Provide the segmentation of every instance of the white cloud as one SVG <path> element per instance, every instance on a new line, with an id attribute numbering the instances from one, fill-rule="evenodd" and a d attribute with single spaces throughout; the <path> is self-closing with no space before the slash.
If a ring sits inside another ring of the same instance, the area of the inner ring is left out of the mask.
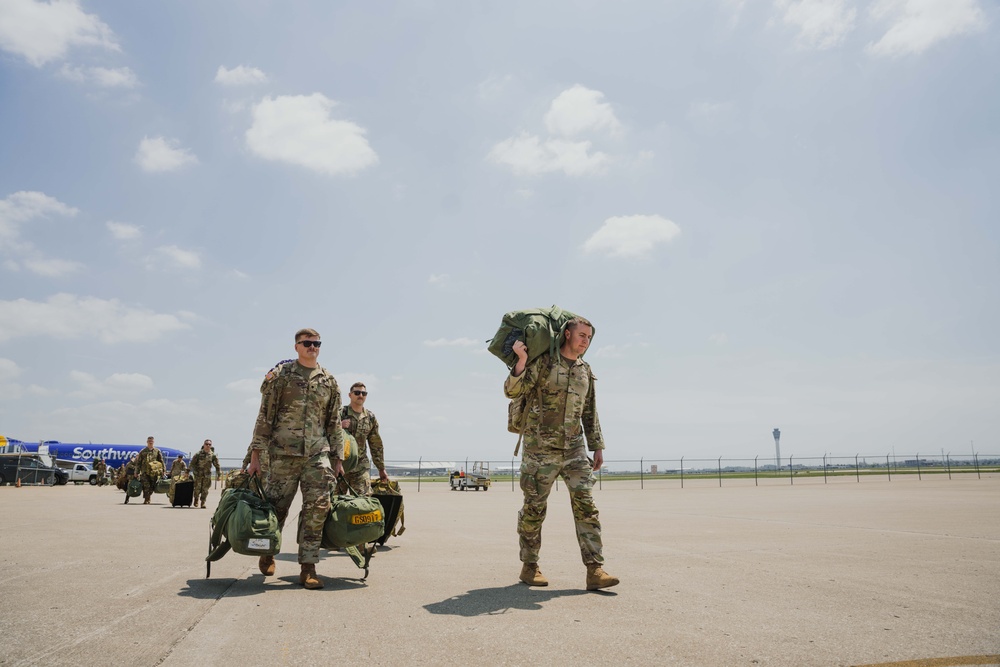
<path id="1" fill-rule="evenodd" d="M 592 140 L 584 138 L 572 139 L 586 132 L 616 135 L 623 129 L 609 104 L 603 101 L 604 94 L 576 84 L 559 94 L 551 103 L 544 121 L 550 136 L 543 138 L 525 131 L 495 144 L 487 156 L 487 160 L 508 167 L 514 174 L 531 176 L 560 171 L 569 176 L 583 176 L 603 173 L 612 158 L 600 151 L 592 151 Z"/>
<path id="2" fill-rule="evenodd" d="M 667 243 L 680 234 L 680 228 L 673 222 L 657 215 L 634 215 L 612 217 L 605 220 L 601 228 L 584 242 L 583 249 L 586 254 L 601 253 L 613 257 L 636 258 L 648 255 L 656 245 Z"/>
<path id="3" fill-rule="evenodd" d="M 468 338 L 461 337 L 454 339 L 447 339 L 441 338 L 433 340 L 427 340 L 423 341 L 423 345 L 430 347 L 471 347 L 485 344 L 481 341 Z"/>
<path id="4" fill-rule="evenodd" d="M 190 269 L 197 269 L 201 267 L 201 258 L 197 252 L 182 249 L 175 245 L 169 245 L 156 248 L 157 255 L 175 268 Z"/>
<path id="5" fill-rule="evenodd" d="M 449 274 L 431 274 L 428 279 L 428 283 L 432 285 L 445 286 L 450 283 L 450 278 Z"/>
<path id="6" fill-rule="evenodd" d="M 244 272 L 237 269 L 232 269 L 228 272 L 230 276 L 239 280 L 250 280 L 250 275 Z"/>
<path id="7" fill-rule="evenodd" d="M 887 20 L 892 25 L 877 43 L 868 44 L 867 51 L 875 56 L 896 57 L 921 53 L 940 41 L 950 37 L 982 29 L 986 24 L 986 17 L 976 0 L 878 0 L 871 9 L 871 16 L 877 20 Z"/>
<path id="8" fill-rule="evenodd" d="M 242 379 L 231 382 L 225 385 L 227 389 L 240 393 L 245 393 L 258 394 L 260 390 L 263 378 L 257 379 Z"/>
<path id="9" fill-rule="evenodd" d="M 38 219 L 44 219 L 54 215 L 65 217 L 74 217 L 79 211 L 43 193 L 34 191 L 18 191 L 0 202 L 0 251 L 10 256 L 4 260 L 4 266 L 9 270 L 17 271 L 24 268 L 38 275 L 49 277 L 58 277 L 80 270 L 84 266 L 76 261 L 47 258 L 30 242 L 21 240 L 20 233 L 22 224 Z"/>
<path id="10" fill-rule="evenodd" d="M 71 47 L 82 46 L 92 46 L 114 51 L 120 51 L 111 29 L 94 14 L 87 14 L 81 9 L 78 0 L 55 0 L 51 2 L 38 2 L 31 0 L 4 0 L 0 5 L 0 48 L 24 57 L 32 65 L 39 67 L 51 61 L 63 58 Z"/>
<path id="11" fill-rule="evenodd" d="M 612 135 L 621 132 L 621 125 L 617 119 L 609 103 L 603 102 L 604 94 L 577 84 L 559 94 L 552 102 L 544 120 L 547 129 L 551 134 L 573 137 L 585 132 L 606 131 Z"/>
<path id="12" fill-rule="evenodd" d="M 94 297 L 78 297 L 71 294 L 61 293 L 53 296 L 43 303 L 22 299 L 0 302 L 0 341 L 29 336 L 62 339 L 93 337 L 105 343 L 134 342 L 148 342 L 156 340 L 169 333 L 191 328 L 174 315 L 159 313 L 143 308 L 127 307 L 116 299 L 106 300 Z"/>
<path id="13" fill-rule="evenodd" d="M 488 78 L 477 85 L 477 90 L 480 100 L 485 101 L 491 101 L 501 96 L 504 91 L 513 80 L 513 77 L 509 74 L 501 76 L 491 74 Z"/>
<path id="14" fill-rule="evenodd" d="M 238 86 L 259 84 L 268 82 L 268 78 L 266 74 L 258 68 L 241 65 L 231 69 L 225 67 L 220 65 L 216 73 L 214 81 L 222 85 L 229 86 Z"/>
<path id="15" fill-rule="evenodd" d="M 136 163 L 146 172 L 160 172 L 176 170 L 188 164 L 197 164 L 199 159 L 187 149 L 176 148 L 177 141 L 160 136 L 151 138 L 145 136 L 141 141 L 134 158 Z"/>
<path id="16" fill-rule="evenodd" d="M 92 84 L 105 88 L 135 88 L 138 84 L 138 80 L 134 72 L 128 67 L 115 68 L 93 67 L 75 67 L 65 64 L 60 70 L 60 75 L 72 81 L 83 84 Z"/>
<path id="17" fill-rule="evenodd" d="M 78 209 L 69 206 L 41 192 L 33 191 L 20 191 L 12 194 L 0 202 L 0 240 L 16 240 L 19 234 L 19 224 L 38 218 L 44 218 L 53 215 L 72 217 L 79 213 Z"/>
<path id="18" fill-rule="evenodd" d="M 113 237 L 118 240 L 132 240 L 140 238 L 142 234 L 140 227 L 131 224 L 108 221 L 106 227 Z"/>
<path id="19" fill-rule="evenodd" d="M 147 375 L 135 373 L 119 373 L 113 374 L 101 381 L 89 373 L 74 370 L 70 372 L 70 379 L 77 385 L 77 389 L 70 393 L 71 396 L 79 398 L 91 398 L 111 395 L 120 396 L 131 396 L 135 394 L 151 390 L 154 385 L 153 380 Z"/>
<path id="20" fill-rule="evenodd" d="M 298 165 L 327 175 L 352 175 L 378 163 L 378 157 L 365 138 L 365 129 L 350 121 L 337 120 L 330 117 L 330 112 L 337 103 L 317 92 L 311 95 L 267 97 L 253 107 L 251 127 L 246 132 L 247 147 L 262 158 Z"/>
<path id="21" fill-rule="evenodd" d="M 22 263 L 25 268 L 35 274 L 47 277 L 59 277 L 73 273 L 83 269 L 84 265 L 76 261 L 47 258 L 35 258 L 31 259 L 23 259 Z"/>
<path id="22" fill-rule="evenodd" d="M 854 28 L 857 11 L 852 7 L 848 7 L 846 0 L 775 0 L 774 5 L 782 14 L 783 22 L 798 29 L 797 41 L 801 46 L 822 49 L 830 48 L 841 43 L 846 35 Z"/>
<path id="23" fill-rule="evenodd" d="M 492 161 L 508 167 L 517 175 L 535 175 L 561 171 L 569 176 L 581 176 L 602 173 L 609 160 L 608 156 L 601 152 L 590 153 L 591 142 L 587 141 L 574 142 L 560 139 L 550 139 L 543 142 L 536 136 L 523 133 L 518 136 L 509 138 L 495 145 L 487 157 Z"/>
<path id="24" fill-rule="evenodd" d="M 720 346 L 728 344 L 728 335 L 725 333 L 714 333 L 709 336 L 709 341 L 715 344 Z"/>
<path id="25" fill-rule="evenodd" d="M 22 387 L 17 381 L 22 371 L 14 361 L 4 358 L 0 358 L 0 399 L 7 400 L 20 398 L 22 394 Z"/>

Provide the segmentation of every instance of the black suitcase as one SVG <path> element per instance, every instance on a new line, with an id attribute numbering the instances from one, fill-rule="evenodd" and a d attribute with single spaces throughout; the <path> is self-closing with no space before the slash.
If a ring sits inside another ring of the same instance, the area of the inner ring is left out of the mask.
<path id="1" fill-rule="evenodd" d="M 175 484 L 173 499 L 171 503 L 173 507 L 182 506 L 190 507 L 193 503 L 194 489 L 194 480 L 180 481 Z"/>

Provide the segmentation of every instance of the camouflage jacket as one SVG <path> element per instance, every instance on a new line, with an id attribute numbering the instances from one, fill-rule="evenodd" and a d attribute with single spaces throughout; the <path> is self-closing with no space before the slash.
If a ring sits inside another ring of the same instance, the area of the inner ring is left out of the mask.
<path id="1" fill-rule="evenodd" d="M 182 473 L 187 470 L 187 464 L 181 459 L 175 459 L 171 467 L 170 474 L 171 478 L 175 478 Z"/>
<path id="2" fill-rule="evenodd" d="M 206 453 L 204 450 L 200 450 L 192 456 L 190 467 L 193 475 L 199 477 L 210 476 L 212 466 L 214 466 L 218 475 L 221 475 L 221 467 L 217 455 L 213 452 Z"/>
<path id="3" fill-rule="evenodd" d="M 307 369 L 294 360 L 280 365 L 267 374 L 261 388 L 262 398 L 251 444 L 252 449 L 268 451 L 270 455 L 303 456 L 311 457 L 327 451 L 334 458 L 343 459 L 343 432 L 340 422 L 341 394 L 335 378 L 323 368 Z"/>
<path id="4" fill-rule="evenodd" d="M 529 413 L 525 434 L 526 446 L 539 445 L 560 449 L 570 449 L 583 444 L 585 435 L 588 449 L 593 451 L 605 448 L 596 408 L 595 379 L 588 364 L 581 359 L 571 362 L 557 354 L 555 360 L 550 362 L 550 354 L 544 354 L 527 366 L 520 376 L 509 375 L 505 382 L 504 391 L 508 398 L 514 399 L 526 396 Z"/>
<path id="5" fill-rule="evenodd" d="M 348 405 L 342 409 L 342 419 L 349 419 L 351 423 L 347 430 L 355 439 L 358 444 L 359 465 L 367 470 L 370 466 L 364 465 L 368 462 L 367 449 L 371 451 L 371 461 L 379 471 L 384 470 L 384 449 L 382 440 L 379 433 L 379 425 L 374 413 L 364 407 L 361 414 L 357 413 Z"/>

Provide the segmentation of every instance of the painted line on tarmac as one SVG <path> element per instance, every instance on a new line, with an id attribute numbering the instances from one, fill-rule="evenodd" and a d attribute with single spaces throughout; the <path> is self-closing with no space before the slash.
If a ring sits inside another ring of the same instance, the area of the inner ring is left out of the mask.
<path id="1" fill-rule="evenodd" d="M 936 658 L 922 659 L 883 663 L 876 663 L 861 665 L 857 665 L 853 667 L 960 667 L 983 666 L 1000 666 L 1000 655 L 984 655 L 982 656 L 971 656 Z"/>

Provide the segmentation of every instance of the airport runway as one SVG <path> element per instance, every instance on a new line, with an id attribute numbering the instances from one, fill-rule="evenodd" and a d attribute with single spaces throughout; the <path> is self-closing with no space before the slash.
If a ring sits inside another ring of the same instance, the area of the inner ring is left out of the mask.
<path id="1" fill-rule="evenodd" d="M 553 493 L 543 534 L 542 570 L 551 583 L 546 589 L 518 585 L 517 537 L 513 529 L 521 495 L 502 483 L 487 492 L 451 492 L 444 483 L 403 483 L 407 529 L 375 556 L 367 583 L 345 555 L 327 554 L 317 568 L 327 587 L 309 592 L 298 586 L 293 529 L 285 538 L 275 577 L 263 580 L 254 558 L 230 553 L 204 573 L 211 510 L 170 508 L 164 495 L 154 495 L 154 505 L 122 504 L 123 492 L 90 486 L 0 488 L 0 665 L 298 665 L 302 664 L 403 665 L 538 665 L 833 666 L 901 664 L 907 667 L 1000 665 L 1000 476 L 972 476 L 932 477 L 797 484 L 707 483 L 645 482 L 605 481 L 596 495 L 604 529 L 607 570 L 623 581 L 609 592 L 587 592 L 564 486 Z"/>

